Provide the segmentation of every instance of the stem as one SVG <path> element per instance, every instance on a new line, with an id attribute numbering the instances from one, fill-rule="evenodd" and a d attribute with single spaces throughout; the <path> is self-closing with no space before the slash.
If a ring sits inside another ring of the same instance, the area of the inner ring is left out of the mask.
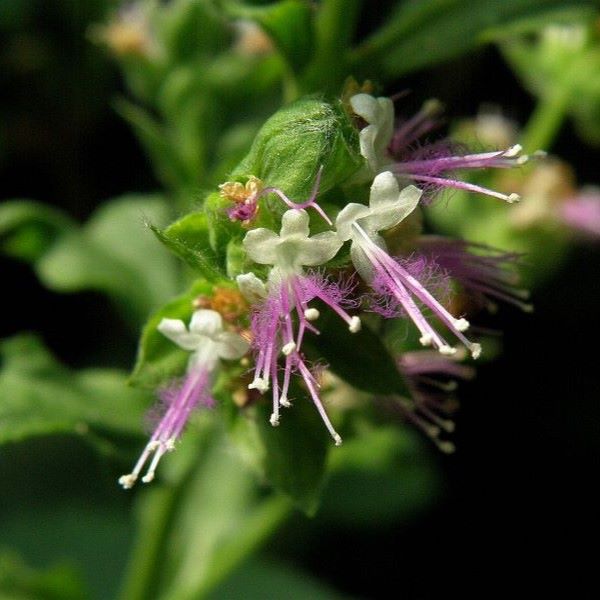
<path id="1" fill-rule="evenodd" d="M 570 86 L 566 85 L 557 85 L 551 94 L 546 97 L 541 97 L 525 128 L 522 138 L 522 143 L 525 152 L 534 152 L 537 150 L 550 150 L 566 116 L 571 92 Z"/>
<path id="2" fill-rule="evenodd" d="M 276 495 L 264 501 L 262 505 L 254 512 L 233 542 L 221 548 L 215 556 L 213 562 L 217 566 L 206 576 L 198 587 L 193 593 L 189 594 L 189 598 L 199 599 L 204 597 L 212 591 L 217 585 L 223 581 L 272 535 L 277 529 L 292 513 L 293 506 L 289 500 L 283 496 Z"/>

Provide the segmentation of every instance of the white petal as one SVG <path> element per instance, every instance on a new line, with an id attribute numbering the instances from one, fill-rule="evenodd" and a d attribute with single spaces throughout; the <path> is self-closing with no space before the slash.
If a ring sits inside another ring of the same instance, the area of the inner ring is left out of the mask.
<path id="1" fill-rule="evenodd" d="M 277 257 L 277 247 L 280 241 L 279 236 L 269 229 L 263 228 L 258 228 L 248 232 L 244 238 L 243 243 L 244 248 L 251 259 L 258 264 L 265 264 L 270 265 L 275 264 Z"/>
<path id="2" fill-rule="evenodd" d="M 387 148 L 393 135 L 394 121 L 394 110 L 393 103 L 389 98 L 381 97 L 377 99 L 367 94 L 358 94 L 349 99 L 354 112 L 365 120 L 369 125 L 361 130 L 359 136 L 361 153 L 366 159 L 373 171 L 377 172 L 382 164 L 386 162 Z"/>
<path id="3" fill-rule="evenodd" d="M 217 352 L 219 357 L 229 360 L 234 360 L 240 358 L 249 350 L 249 343 L 239 335 L 231 332 L 222 332 L 217 339 Z"/>
<path id="4" fill-rule="evenodd" d="M 375 273 L 374 268 L 372 264 L 358 243 L 352 243 L 350 252 L 352 263 L 362 279 L 368 283 L 371 283 Z"/>
<path id="5" fill-rule="evenodd" d="M 337 253 L 343 244 L 343 242 L 334 231 L 327 231 L 316 235 L 302 243 L 298 243 L 297 263 L 303 266 L 316 266 L 324 264 L 333 258 Z"/>
<path id="6" fill-rule="evenodd" d="M 335 224 L 338 236 L 343 241 L 349 240 L 352 236 L 351 226 L 353 222 L 360 218 L 367 216 L 370 212 L 370 208 L 362 204 L 350 203 L 341 210 L 337 216 Z"/>
<path id="7" fill-rule="evenodd" d="M 376 177 L 371 188 L 370 202 L 371 212 L 368 217 L 361 220 L 360 224 L 369 232 L 376 232 L 388 229 L 396 225 L 406 218 L 418 205 L 422 192 L 414 186 L 407 186 L 401 192 L 393 174 L 389 172 L 383 172 Z"/>
<path id="8" fill-rule="evenodd" d="M 266 297 L 267 293 L 267 289 L 265 283 L 260 280 L 254 273 L 249 272 L 237 276 L 236 281 L 239 289 L 243 296 L 251 303 L 257 302 Z"/>
<path id="9" fill-rule="evenodd" d="M 223 329 L 222 317 L 219 313 L 213 310 L 205 309 L 200 309 L 193 313 L 189 328 L 191 333 L 202 335 L 211 338 L 215 338 Z"/>
<path id="10" fill-rule="evenodd" d="M 157 328 L 159 331 L 169 339 L 182 348 L 189 351 L 195 351 L 200 341 L 200 336 L 190 333 L 189 333 L 183 321 L 176 319 L 169 319 L 163 318 Z"/>
<path id="11" fill-rule="evenodd" d="M 282 241 L 284 241 L 288 238 L 308 238 L 309 234 L 309 215 L 304 209 L 293 209 L 285 212 L 282 217 L 282 222 L 280 234 Z"/>

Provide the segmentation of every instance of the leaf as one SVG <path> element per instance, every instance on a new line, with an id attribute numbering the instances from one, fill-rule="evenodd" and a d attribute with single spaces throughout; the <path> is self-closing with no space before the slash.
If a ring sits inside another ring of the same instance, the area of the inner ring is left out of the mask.
<path id="1" fill-rule="evenodd" d="M 269 423 L 270 410 L 270 399 L 266 398 L 254 406 L 241 411 L 234 406 L 230 407 L 230 413 L 227 417 L 228 432 L 242 458 L 259 476 L 261 481 L 265 481 L 278 491 L 289 497 L 296 507 L 312 516 L 317 509 L 324 482 L 328 450 L 334 445 L 306 391 L 296 387 L 292 398 L 293 407 L 282 412 L 280 426 L 274 427 Z"/>
<path id="2" fill-rule="evenodd" d="M 210 234 L 207 217 L 204 212 L 197 212 L 186 215 L 163 230 L 151 225 L 152 230 L 161 242 L 209 281 L 215 281 L 224 277 L 224 271 L 219 268 L 217 257 L 210 244 Z"/>
<path id="3" fill-rule="evenodd" d="M 235 572 L 222 584 L 207 596 L 209 600 L 230 600 L 236 598 L 244 598 L 244 600 L 262 600 L 266 598 L 284 598 L 288 600 L 304 600 L 308 598 L 312 600 L 340 600 L 345 597 L 335 592 L 327 585 L 294 566 L 259 557 L 251 559 Z"/>
<path id="4" fill-rule="evenodd" d="M 380 426 L 376 428 L 363 422 L 358 431 L 330 456 L 332 472 L 325 490 L 319 517 L 352 528 L 373 527 L 375 523 L 379 528 L 403 520 L 408 520 L 427 509 L 435 500 L 440 491 L 440 477 L 430 452 L 419 434 L 408 427 Z"/>
<path id="5" fill-rule="evenodd" d="M 135 366 L 129 382 L 135 385 L 152 388 L 164 383 L 169 379 L 182 374 L 190 354 L 182 350 L 158 331 L 157 326 L 163 318 L 181 319 L 187 322 L 193 311 L 193 300 L 200 295 L 209 295 L 212 291 L 212 285 L 205 281 L 197 281 L 188 292 L 170 301 L 152 315 L 144 326 L 138 349 L 138 353 Z"/>
<path id="6" fill-rule="evenodd" d="M 0 556 L 0 596 L 5 600 L 84 600 L 89 597 L 84 585 L 79 576 L 69 567 L 65 565 L 57 565 L 41 570 L 35 570 L 25 565 L 16 555 L 4 551 Z"/>
<path id="7" fill-rule="evenodd" d="M 364 42 L 353 54 L 353 61 L 356 66 L 381 72 L 382 76 L 389 79 L 460 56 L 472 48 L 489 39 L 489 32 L 512 27 L 516 24 L 534 20 L 540 27 L 554 19 L 557 12 L 567 8 L 578 7 L 589 10 L 595 5 L 591 0 L 539 0 L 533 3 L 528 0 L 504 0 L 500 2 L 493 0 L 416 0 L 402 3 L 382 28 Z"/>
<path id="8" fill-rule="evenodd" d="M 172 296 L 178 285 L 178 275 L 171 258 L 152 238 L 144 227 L 144 218 L 160 224 L 166 220 L 169 212 L 162 196 L 131 195 L 112 200 L 99 208 L 85 225 L 79 227 L 59 213 L 41 205 L 25 201 L 14 201 L 0 208 L 0 233 L 9 252 L 31 261 L 40 279 L 48 288 L 58 292 L 67 293 L 89 290 L 104 292 L 116 300 L 129 319 L 139 322 L 154 308 Z"/>
<path id="9" fill-rule="evenodd" d="M 172 458 L 188 464 L 177 479 L 172 479 L 173 487 L 155 487 L 142 497 L 139 527 L 141 534 L 129 568 L 125 586 L 121 598 L 128 600 L 143 600 L 149 597 L 165 600 L 203 597 L 266 539 L 289 513 L 290 504 L 283 498 L 258 496 L 253 476 L 226 445 L 221 432 L 213 426 L 215 421 L 204 420 L 201 435 L 187 433 L 184 444 Z M 173 466 L 171 459 L 164 469 Z"/>
<path id="10" fill-rule="evenodd" d="M 59 211 L 41 203 L 25 200 L 4 201 L 0 209 L 0 242 L 2 251 L 8 255 L 30 262 L 34 262 L 42 256 L 63 233 L 74 227 L 74 223 L 65 215 Z"/>
<path id="11" fill-rule="evenodd" d="M 299 72 L 310 61 L 315 44 L 313 19 L 312 10 L 309 4 L 301 0 L 284 0 L 265 6 L 249 6 L 238 3 L 231 3 L 227 8 L 231 16 L 256 21 L 272 39 L 277 48 L 285 58 L 292 70 Z"/>
<path id="12" fill-rule="evenodd" d="M 0 342 L 0 356 L 2 360 L 0 375 L 0 443 L 15 442 L 33 436 L 66 433 L 86 436 L 88 431 L 109 440 L 111 435 L 139 435 L 143 415 L 148 405 L 149 395 L 126 387 L 126 374 L 114 369 L 89 369 L 73 371 L 58 363 L 34 335 L 25 334 Z"/>
<path id="13" fill-rule="evenodd" d="M 376 394 L 410 396 L 410 393 L 398 369 L 395 361 L 381 340 L 366 324 L 363 319 L 361 330 L 356 333 L 350 333 L 346 325 L 324 308 L 318 323 L 321 334 L 306 341 L 307 347 L 311 347 L 315 355 L 323 358 L 333 372 L 357 389 Z"/>

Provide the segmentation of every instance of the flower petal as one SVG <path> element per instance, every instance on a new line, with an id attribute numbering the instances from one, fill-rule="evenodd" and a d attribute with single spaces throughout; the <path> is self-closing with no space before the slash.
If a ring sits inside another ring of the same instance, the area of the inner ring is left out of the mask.
<path id="1" fill-rule="evenodd" d="M 309 229 L 309 215 L 304 209 L 293 209 L 285 212 L 282 217 L 282 222 L 280 234 L 281 240 L 284 241 L 288 238 L 308 238 L 310 232 Z"/>
<path id="2" fill-rule="evenodd" d="M 217 339 L 217 352 L 219 357 L 224 359 L 231 360 L 239 359 L 249 350 L 249 343 L 239 335 L 231 332 L 222 332 Z"/>
<path id="3" fill-rule="evenodd" d="M 298 253 L 296 258 L 297 264 L 304 266 L 316 266 L 324 264 L 333 258 L 337 253 L 343 244 L 343 242 L 335 232 L 331 231 L 327 231 L 316 235 L 305 242 L 307 243 L 298 244 Z"/>
<path id="4" fill-rule="evenodd" d="M 361 130 L 359 136 L 361 152 L 374 172 L 378 171 L 382 164 L 386 163 L 387 148 L 393 135 L 394 121 L 394 111 L 393 102 L 388 98 L 382 97 L 377 99 L 367 94 L 357 94 L 350 99 L 350 103 L 355 114 L 363 118 L 369 125 Z"/>
<path id="5" fill-rule="evenodd" d="M 194 312 L 191 319 L 189 328 L 191 333 L 207 336 L 214 339 L 223 329 L 223 324 L 221 315 L 216 311 L 208 309 L 201 309 Z"/>
<path id="6" fill-rule="evenodd" d="M 370 212 L 369 207 L 356 203 L 349 203 L 338 214 L 335 224 L 338 237 L 343 241 L 349 240 L 352 236 L 352 231 L 351 226 L 353 222 L 360 218 L 368 216 Z"/>
<path id="7" fill-rule="evenodd" d="M 248 273 L 241 274 L 236 277 L 236 281 L 239 289 L 242 294 L 251 304 L 259 301 L 266 297 L 267 293 L 267 289 L 265 283 L 252 273 L 252 272 Z"/>
<path id="8" fill-rule="evenodd" d="M 277 257 L 277 247 L 280 241 L 279 236 L 269 229 L 263 228 L 258 228 L 248 232 L 244 238 L 243 245 L 249 257 L 255 262 L 259 264 L 265 264 L 270 265 L 275 264 Z"/>
<path id="9" fill-rule="evenodd" d="M 414 186 L 407 186 L 400 192 L 397 180 L 391 172 L 387 171 L 378 175 L 372 184 L 370 196 L 370 205 L 371 211 L 369 215 L 361 220 L 361 224 L 368 232 L 376 232 L 390 228 L 396 225 L 406 218 L 418 205 L 422 192 Z"/>
<path id="10" fill-rule="evenodd" d="M 157 328 L 163 335 L 185 350 L 192 351 L 196 350 L 200 341 L 200 336 L 188 332 L 184 322 L 178 319 L 171 319 L 163 318 Z"/>

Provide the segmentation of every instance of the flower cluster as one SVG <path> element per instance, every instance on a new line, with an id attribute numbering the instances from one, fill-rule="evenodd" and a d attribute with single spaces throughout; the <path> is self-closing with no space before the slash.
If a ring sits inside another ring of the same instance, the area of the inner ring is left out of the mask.
<path id="1" fill-rule="evenodd" d="M 274 427 L 280 424 L 283 408 L 290 408 L 299 386 L 305 389 L 336 445 L 343 443 L 321 399 L 319 358 L 307 350 L 307 338 L 320 335 L 319 320 L 323 311 L 330 312 L 349 333 L 347 344 L 352 344 L 362 326 L 360 312 L 378 313 L 384 322 L 402 318 L 415 333 L 419 344 L 396 357 L 398 375 L 405 379 L 410 397 L 397 399 L 402 413 L 429 434 L 444 451 L 452 450 L 450 442 L 438 440 L 438 435 L 453 428 L 452 420 L 440 414 L 446 411 L 445 394 L 453 384 L 433 377 L 452 379 L 470 377 L 472 368 L 458 363 L 464 357 L 479 358 L 482 346 L 467 333 L 471 326 L 465 314 L 452 309 L 441 289 L 450 289 L 456 284 L 482 306 L 490 307 L 499 300 L 527 309 L 525 291 L 516 288 L 512 268 L 518 257 L 483 245 L 420 234 L 419 208 L 441 188 L 463 189 L 513 202 L 519 198 L 459 180 L 455 174 L 462 169 L 509 168 L 525 163 L 519 145 L 493 152 L 456 154 L 451 144 L 417 145 L 417 140 L 436 126 L 437 103 L 429 103 L 413 118 L 396 124 L 391 100 L 359 93 L 348 101 L 354 113 L 364 167 L 343 185 L 343 203 L 333 219 L 317 203 L 322 168 L 316 173 L 313 190 L 306 202 L 293 202 L 281 188 L 267 186 L 254 175 L 220 185 L 220 196 L 229 203 L 228 218 L 246 228 L 241 245 L 246 264 L 256 265 L 235 278 L 245 302 L 237 301 L 232 312 L 229 301 L 204 300 L 193 314 L 188 330 L 181 320 L 163 319 L 157 329 L 181 348 L 192 353 L 184 381 L 163 393 L 164 414 L 132 473 L 119 479 L 125 488 L 133 486 L 149 456 L 153 457 L 143 481 L 150 481 L 163 454 L 173 448 L 194 408 L 213 406 L 211 383 L 221 360 L 235 360 L 252 350 L 252 378 L 247 387 L 261 395 L 270 392 L 272 407 L 270 421 Z M 253 226 L 259 211 L 259 200 L 272 194 L 286 205 L 278 232 L 269 228 Z M 224 328 L 222 315 L 229 322 L 239 318 L 249 330 L 246 337 Z M 312 235 L 309 208 L 324 220 L 328 228 Z M 368 203 L 346 201 L 365 190 L 364 183 L 370 183 Z"/>

